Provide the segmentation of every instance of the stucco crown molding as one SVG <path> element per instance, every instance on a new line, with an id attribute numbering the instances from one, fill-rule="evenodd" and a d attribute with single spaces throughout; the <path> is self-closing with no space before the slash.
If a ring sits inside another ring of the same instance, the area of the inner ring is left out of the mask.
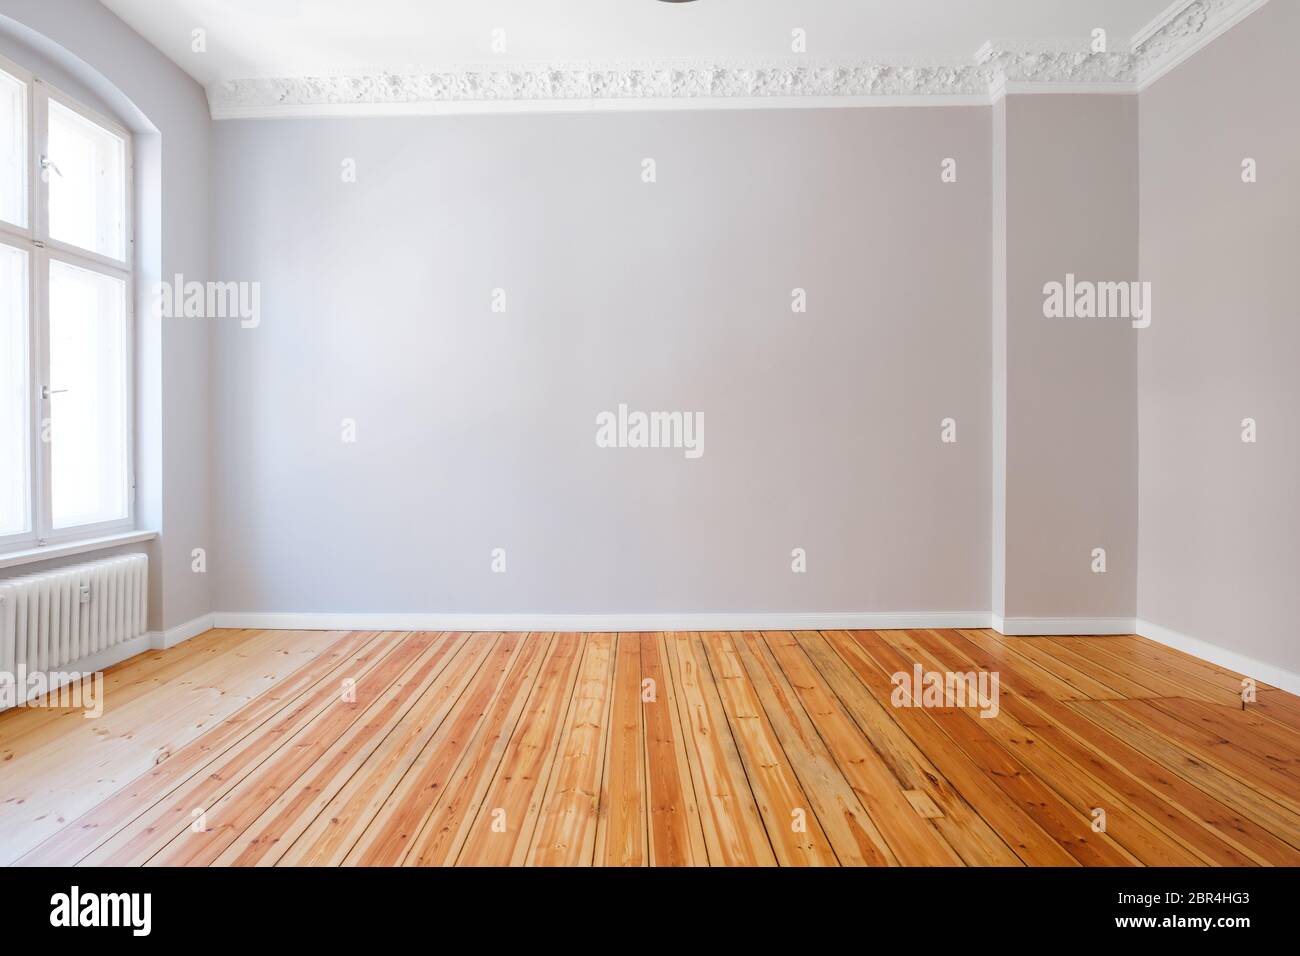
<path id="1" fill-rule="evenodd" d="M 704 100 L 782 97 L 957 96 L 987 95 L 991 73 L 987 66 L 974 63 L 955 65 L 820 62 L 805 60 L 724 63 L 671 60 L 664 61 L 465 65 L 432 72 L 232 80 L 213 87 L 207 92 L 214 117 L 231 111 L 322 106 L 388 106 L 426 103 L 645 100 Z"/>
<path id="2" fill-rule="evenodd" d="M 1267 0 L 1179 0 L 1129 42 L 1119 40 L 1107 53 L 1092 53 L 1085 41 L 989 41 L 967 62 L 933 63 L 872 61 L 850 62 L 822 61 L 803 56 L 756 61 L 655 60 L 649 61 L 461 64 L 434 71 L 240 79 L 217 84 L 207 90 L 213 118 L 358 112 L 434 112 L 454 108 L 602 108 L 645 105 L 854 105 L 874 99 L 976 102 L 1012 85 L 1087 92 L 1136 90 L 1144 78 L 1167 68 Z"/>
<path id="3" fill-rule="evenodd" d="M 1269 0 L 1178 0 L 1135 36 L 1133 45 L 1139 85 L 1144 86 L 1184 60 L 1245 17 L 1265 5 Z"/>

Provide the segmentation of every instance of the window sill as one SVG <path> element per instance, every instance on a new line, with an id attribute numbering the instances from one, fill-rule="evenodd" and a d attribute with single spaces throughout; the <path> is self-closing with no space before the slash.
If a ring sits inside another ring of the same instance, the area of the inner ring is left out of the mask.
<path id="1" fill-rule="evenodd" d="M 13 567 L 147 541 L 157 537 L 157 533 L 150 531 L 131 531 L 107 535 L 91 539 L 63 542 L 6 553 L 0 553 L 0 570 Z"/>

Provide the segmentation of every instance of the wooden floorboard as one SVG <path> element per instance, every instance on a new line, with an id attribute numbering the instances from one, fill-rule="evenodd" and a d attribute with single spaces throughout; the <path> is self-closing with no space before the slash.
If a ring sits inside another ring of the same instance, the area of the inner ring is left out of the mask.
<path id="1" fill-rule="evenodd" d="M 606 738 L 608 751 L 603 764 L 592 859 L 596 864 L 608 866 L 646 866 L 649 861 L 643 720 L 643 707 L 641 701 L 641 642 L 638 634 L 627 633 L 616 636 L 616 645 L 613 651 L 614 671 L 609 733 Z"/>
<path id="2" fill-rule="evenodd" d="M 588 638 L 572 701 L 560 740 L 559 757 L 547 787 L 528 862 L 536 866 L 591 865 L 595 856 L 602 801 L 601 785 L 606 757 L 606 745 L 610 735 L 611 709 L 615 687 L 616 635 L 594 634 Z"/>
<path id="3" fill-rule="evenodd" d="M 450 706 L 421 717 L 417 733 L 402 733 L 399 726 L 385 742 L 388 755 L 379 766 L 360 767 L 346 786 L 321 812 L 278 862 L 288 865 L 336 865 L 368 852 L 385 855 L 383 863 L 396 862 L 405 837 L 414 833 L 427 802 L 437 797 L 447 769 L 515 659 L 524 640 L 521 634 L 489 635 L 483 640 L 472 642 L 476 655 L 466 660 L 456 681 L 439 684 L 439 696 Z"/>
<path id="4" fill-rule="evenodd" d="M 1030 677 L 1008 662 L 995 663 L 964 631 L 946 642 L 949 647 L 976 668 L 997 669 L 1015 691 L 1002 697 L 1002 703 L 1029 729 L 1047 737 L 1075 759 L 1088 775 L 1097 777 L 1207 862 L 1223 865 L 1246 865 L 1263 862 L 1260 856 L 1252 855 L 1247 845 L 1261 838 L 1267 846 L 1267 834 L 1253 832 L 1252 826 L 1145 755 L 1095 725 L 1074 710 L 1070 702 L 1057 701 L 1035 688 Z M 1268 852 L 1285 854 L 1285 844 L 1274 843 Z"/>
<path id="5" fill-rule="evenodd" d="M 531 697 L 510 740 L 468 832 L 468 836 L 457 857 L 457 864 L 470 866 L 517 865 L 525 861 L 549 776 L 556 759 L 565 718 L 570 705 L 587 635 L 561 633 L 555 637 Z"/>
<path id="6" fill-rule="evenodd" d="M 961 865 L 961 858 L 945 841 L 933 822 L 940 813 L 921 815 L 907 789 L 852 724 L 791 634 L 752 635 L 739 643 L 751 679 L 761 690 L 764 704 L 780 734 L 785 750 L 806 784 L 806 790 L 833 841 L 841 864 L 879 864 L 895 860 L 905 865 Z"/>
<path id="7" fill-rule="evenodd" d="M 106 688 L 105 713 L 95 720 L 77 716 L 72 726 L 56 732 L 50 724 L 26 734 L 24 725 L 33 708 L 20 708 L 0 714 L 0 734 L 7 752 L 0 782 L 0 862 L 10 863 L 164 761 L 256 699 L 334 643 L 330 634 L 280 631 L 233 634 L 224 654 L 198 654 L 193 669 L 177 668 L 173 677 L 149 692 L 118 705 Z"/>
<path id="8" fill-rule="evenodd" d="M 642 702 L 645 706 L 645 750 L 650 866 L 706 866 L 709 860 L 688 758 L 686 753 L 678 693 L 673 679 L 664 634 L 643 634 L 641 638 Z"/>
<path id="9" fill-rule="evenodd" d="M 25 865 L 863 866 L 1296 865 L 1300 863 L 1300 698 L 1140 637 L 1006 637 L 989 630 L 949 630 L 602 634 L 211 631 L 173 649 L 138 656 L 105 672 L 105 714 L 91 721 L 72 708 L 24 707 L 0 714 L 0 863 Z M 972 700 L 931 699 L 910 684 L 918 666 L 926 675 L 998 675 L 996 709 Z"/>
<path id="10" fill-rule="evenodd" d="M 430 809 L 399 861 L 404 864 L 449 866 L 455 863 L 499 766 L 542 672 L 542 665 L 556 642 L 553 634 L 530 633 L 524 641 L 525 647 L 475 733 L 460 753 L 449 782 L 438 799 L 430 799 Z"/>

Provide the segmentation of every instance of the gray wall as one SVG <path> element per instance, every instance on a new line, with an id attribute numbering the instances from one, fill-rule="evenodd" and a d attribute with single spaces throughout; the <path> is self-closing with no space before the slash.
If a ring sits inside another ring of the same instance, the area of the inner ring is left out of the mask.
<path id="1" fill-rule="evenodd" d="M 198 84 L 95 0 L 0 0 L 0 52 L 110 113 L 134 132 L 138 190 L 136 214 L 137 268 L 137 340 L 139 385 L 137 430 L 137 514 L 141 527 L 161 532 L 157 541 L 145 549 L 151 556 L 150 628 L 173 628 L 213 610 L 208 576 L 191 573 L 191 549 L 211 546 L 208 325 L 203 321 L 151 321 L 146 306 L 151 281 L 177 273 L 202 281 L 208 270 L 210 226 L 208 215 L 210 119 L 204 94 Z M 18 574 L 40 569 L 28 564 L 5 573 Z"/>
<path id="2" fill-rule="evenodd" d="M 990 574 L 990 123 L 987 109 L 921 108 L 254 121 L 216 125 L 213 194 L 217 278 L 262 282 L 262 325 L 215 327 L 213 388 L 217 606 L 224 611 L 561 612 L 987 610 Z M 694 461 L 673 450 L 597 449 L 594 416 L 622 401 L 637 409 L 705 412 L 705 456 Z M 940 444 L 940 419 L 958 420 L 958 443 Z M 491 548 L 508 549 L 508 573 L 490 573 Z M 790 572 L 791 548 L 807 548 L 808 574 Z M 958 159 L 958 183 L 940 183 L 942 158 Z M 791 314 L 791 288 L 807 289 L 808 313 Z M 507 314 L 489 310 L 492 288 L 507 289 Z M 656 159 L 658 182 L 641 182 L 642 158 Z M 356 444 L 341 441 L 341 419 L 357 420 Z M 341 162 L 356 159 L 358 182 L 341 183 Z"/>
<path id="3" fill-rule="evenodd" d="M 1159 309 L 1153 325 L 1140 336 L 1140 427 L 1141 431 L 1139 615 L 1143 620 L 1300 672 L 1300 588 L 1295 580 L 1300 563 L 1300 380 L 1296 373 L 1300 336 L 1294 284 L 1300 253 L 1300 107 L 1293 71 L 1300 44 L 1300 4 L 1292 2 L 1271 2 L 1141 94 L 1141 256 L 1143 276 L 1154 281 Z M 1259 182 L 1247 186 L 1240 180 L 1243 157 L 1256 158 Z M 1258 443 L 1241 442 L 1241 420 L 1250 416 L 1258 422 Z"/>
<path id="4" fill-rule="evenodd" d="M 1072 273 L 1082 281 L 1128 282 L 1138 279 L 1138 216 L 1137 102 L 1133 96 L 1095 95 L 1009 95 L 995 117 L 1001 170 L 996 188 L 1006 191 L 1005 221 L 995 223 L 1004 252 L 994 264 L 995 274 L 1005 273 L 1005 294 L 993 316 L 999 409 L 1005 406 L 1006 423 L 994 422 L 1006 454 L 994 467 L 1005 475 L 1005 489 L 995 488 L 994 514 L 1005 513 L 1003 578 L 991 604 L 1006 617 L 1134 618 L 1136 603 L 1137 508 L 1136 341 L 1145 333 L 1124 320 L 1045 318 L 1043 285 Z M 1093 548 L 1106 550 L 1106 573 L 1092 571 Z"/>

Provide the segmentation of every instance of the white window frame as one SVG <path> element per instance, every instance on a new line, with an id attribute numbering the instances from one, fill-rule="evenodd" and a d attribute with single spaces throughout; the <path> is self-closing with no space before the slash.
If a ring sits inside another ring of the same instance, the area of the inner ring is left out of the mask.
<path id="1" fill-rule="evenodd" d="M 0 554 L 97 538 L 136 529 L 135 426 L 137 389 L 134 371 L 136 312 L 133 136 L 118 123 L 89 108 L 1 55 L 0 68 L 25 84 L 27 128 L 27 223 L 25 229 L 0 219 L 0 242 L 28 253 L 29 434 L 30 484 L 30 531 L 0 537 Z M 127 517 L 59 529 L 53 528 L 51 442 L 41 440 L 43 425 L 50 417 L 49 377 L 50 331 L 48 284 L 50 261 L 56 261 L 120 280 L 124 282 L 126 417 Z M 48 153 L 48 117 L 51 100 L 120 137 L 124 144 L 124 258 L 118 259 L 49 238 L 49 186 L 41 176 L 40 159 Z"/>

